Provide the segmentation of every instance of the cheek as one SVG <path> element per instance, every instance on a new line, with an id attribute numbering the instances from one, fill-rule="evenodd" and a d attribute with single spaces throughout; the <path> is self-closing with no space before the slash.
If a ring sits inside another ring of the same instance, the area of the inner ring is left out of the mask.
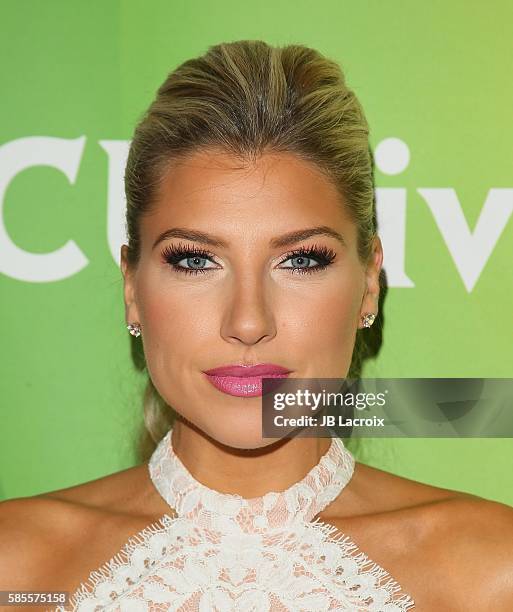
<path id="1" fill-rule="evenodd" d="M 335 377 L 345 376 L 351 361 L 359 318 L 361 302 L 361 288 L 354 276 L 348 275 L 347 278 L 339 278 L 331 283 L 321 283 L 312 287 L 307 299 L 298 300 L 297 304 L 289 304 L 295 314 L 291 318 L 286 326 L 293 326 L 293 333 L 299 353 L 306 357 L 308 372 L 311 377 Z"/>
<path id="2" fill-rule="evenodd" d="M 138 287 L 139 303 L 139 313 L 143 330 L 143 345 L 149 371 L 156 385 L 161 381 L 173 381 L 182 380 L 188 366 L 204 353 L 205 345 L 214 338 L 215 316 L 206 299 L 195 299 L 194 295 L 188 296 L 183 288 L 171 287 L 160 279 L 154 279 L 150 277 Z"/>
<path id="3" fill-rule="evenodd" d="M 360 278 L 354 269 L 330 278 L 305 280 L 281 287 L 275 295 L 273 314 L 278 327 L 273 349 L 277 359 L 290 356 L 290 365 L 301 370 L 309 377 L 337 377 L 345 375 L 350 364 L 359 317 L 362 293 Z M 205 357 L 224 348 L 220 330 L 221 316 L 226 299 L 211 288 L 208 292 L 176 286 L 171 288 L 162 278 L 148 274 L 138 287 L 140 317 L 143 328 L 143 344 L 149 371 L 157 387 L 177 387 L 188 382 L 192 371 L 205 364 Z"/>

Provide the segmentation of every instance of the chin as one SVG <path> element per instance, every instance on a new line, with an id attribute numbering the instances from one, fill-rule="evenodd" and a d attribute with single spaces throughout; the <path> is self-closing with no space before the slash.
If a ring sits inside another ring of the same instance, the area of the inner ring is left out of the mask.
<path id="1" fill-rule="evenodd" d="M 261 410 L 259 409 L 246 414 L 239 413 L 234 419 L 229 420 L 227 419 L 222 422 L 218 421 L 212 424 L 206 425 L 201 428 L 207 435 L 217 442 L 231 448 L 242 450 L 249 450 L 253 449 L 264 448 L 271 445 L 278 440 L 274 438 L 262 438 L 262 429 Z"/>

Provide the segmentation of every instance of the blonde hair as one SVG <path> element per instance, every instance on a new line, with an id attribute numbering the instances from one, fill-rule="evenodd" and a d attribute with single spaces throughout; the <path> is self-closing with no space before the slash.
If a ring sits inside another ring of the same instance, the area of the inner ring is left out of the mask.
<path id="1" fill-rule="evenodd" d="M 341 67 L 315 50 L 301 45 L 276 47 L 259 40 L 244 40 L 211 46 L 203 56 L 186 61 L 171 72 L 158 90 L 156 97 L 136 127 L 129 152 L 125 175 L 127 206 L 128 264 L 136 267 L 140 256 L 139 220 L 152 206 L 159 180 L 165 168 L 173 161 L 202 148 L 220 148 L 244 161 L 255 159 L 265 152 L 289 152 L 315 164 L 338 189 L 357 228 L 359 257 L 363 263 L 368 260 L 377 231 L 372 153 L 369 144 L 369 129 L 362 107 L 352 90 L 347 87 Z M 144 430 L 139 441 L 138 456 L 145 461 L 173 423 L 173 412 L 148 378 L 144 399 Z M 348 377 L 357 377 L 368 349 L 362 330 L 358 329 Z"/>

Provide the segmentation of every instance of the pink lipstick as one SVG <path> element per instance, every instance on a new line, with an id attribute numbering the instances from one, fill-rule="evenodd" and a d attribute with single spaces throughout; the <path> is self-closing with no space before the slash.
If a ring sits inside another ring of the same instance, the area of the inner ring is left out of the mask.
<path id="1" fill-rule="evenodd" d="M 262 395 L 262 378 L 270 378 L 281 379 L 285 378 L 290 374 L 291 370 L 275 364 L 267 363 L 263 363 L 252 366 L 244 365 L 231 365 L 223 366 L 211 369 L 204 372 L 212 385 L 222 392 L 239 397 L 253 397 Z"/>

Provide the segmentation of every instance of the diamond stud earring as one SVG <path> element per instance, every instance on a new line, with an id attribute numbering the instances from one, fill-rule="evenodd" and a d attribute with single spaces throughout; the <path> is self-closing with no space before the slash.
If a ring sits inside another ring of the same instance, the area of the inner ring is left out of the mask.
<path id="1" fill-rule="evenodd" d="M 376 317 L 376 315 L 372 313 L 367 313 L 363 318 L 363 327 L 368 328 L 372 325 Z"/>
<path id="2" fill-rule="evenodd" d="M 127 325 L 127 328 L 130 334 L 135 337 L 139 337 L 141 334 L 141 328 L 139 323 L 131 323 Z"/>

